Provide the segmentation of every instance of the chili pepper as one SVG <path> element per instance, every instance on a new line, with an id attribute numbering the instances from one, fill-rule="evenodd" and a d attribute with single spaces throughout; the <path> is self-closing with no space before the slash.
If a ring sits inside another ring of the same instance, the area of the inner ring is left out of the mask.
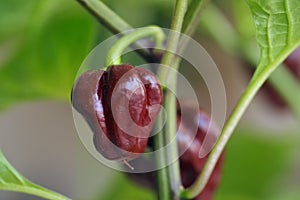
<path id="1" fill-rule="evenodd" d="M 94 144 L 98 152 L 108 159 L 113 160 L 127 160 L 136 158 L 141 153 L 143 153 L 146 147 L 150 133 L 161 107 L 162 101 L 162 91 L 158 80 L 152 72 L 142 68 L 135 68 L 128 64 L 110 66 L 106 71 L 100 70 L 91 70 L 84 73 L 80 76 L 73 87 L 72 96 L 72 103 L 75 109 L 85 118 L 94 134 Z"/>
<path id="2" fill-rule="evenodd" d="M 202 110 L 199 110 L 191 104 L 184 103 L 180 105 L 182 109 L 180 109 L 178 104 L 177 115 L 177 140 L 179 151 L 182 154 L 179 159 L 181 176 L 183 186 L 187 187 L 191 186 L 200 174 L 209 155 L 210 150 L 216 141 L 220 130 L 216 124 L 211 119 L 208 113 Z M 208 182 L 203 191 L 194 199 L 197 200 L 212 200 L 215 192 L 219 184 L 221 176 L 221 170 L 223 163 L 224 153 L 222 153 Z M 139 185 L 156 189 L 155 175 L 153 171 L 148 173 L 140 174 L 133 173 L 128 175 L 132 180 L 139 183 Z M 204 147 L 209 153 L 203 157 L 199 157 L 199 151 Z M 181 114 L 181 110 L 184 110 L 185 114 Z M 194 127 L 197 128 L 195 133 Z M 204 140 L 206 144 L 204 146 Z"/>
<path id="3" fill-rule="evenodd" d="M 191 186 L 200 174 L 207 160 L 210 151 L 216 141 L 219 134 L 220 130 L 216 124 L 212 121 L 209 115 L 205 111 L 201 110 L 197 111 L 194 106 L 183 105 L 185 112 L 191 113 L 189 117 L 184 117 L 181 119 L 180 109 L 177 110 L 177 124 L 181 124 L 180 125 L 177 135 L 177 139 L 179 151 L 185 150 L 180 159 L 180 167 L 182 183 L 185 188 Z M 197 200 L 203 200 L 201 199 L 209 200 L 213 199 L 213 195 L 219 184 L 221 175 L 221 170 L 223 161 L 224 153 L 222 153 L 208 182 L 203 191 L 194 199 Z M 208 154 L 203 157 L 200 157 L 200 152 L 201 148 L 206 148 Z M 196 126 L 198 127 L 196 135 L 194 134 L 190 127 Z M 209 126 L 211 127 L 209 130 Z"/>

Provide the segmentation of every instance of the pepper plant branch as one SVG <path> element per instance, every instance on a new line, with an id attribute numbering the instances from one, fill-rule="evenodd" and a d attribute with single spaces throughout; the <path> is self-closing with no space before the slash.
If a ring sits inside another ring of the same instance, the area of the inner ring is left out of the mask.
<path id="1" fill-rule="evenodd" d="M 158 183 L 157 187 L 158 191 L 158 199 L 161 200 L 170 200 L 171 196 L 170 187 L 168 179 L 168 171 L 167 167 L 163 167 L 163 168 L 157 170 L 157 179 Z M 167 162 L 166 154 L 164 146 L 165 142 L 164 134 L 163 129 L 162 131 L 156 134 L 154 138 L 154 149 L 158 151 L 158 156 L 156 156 L 156 160 L 157 164 L 159 167 L 164 166 L 166 166 Z M 159 115 L 157 119 L 156 127 L 161 127 L 164 125 L 162 124 L 164 120 L 162 115 Z"/>
<path id="2" fill-rule="evenodd" d="M 197 28 L 201 18 L 200 19 L 200 15 L 204 12 L 203 11 L 208 4 L 210 0 L 193 0 L 190 4 L 186 14 L 182 29 L 182 32 L 187 35 L 189 36 L 193 35 Z"/>
<path id="3" fill-rule="evenodd" d="M 273 67 L 269 68 L 269 70 L 265 70 L 256 80 L 252 80 L 248 86 L 244 93 L 238 102 L 235 108 L 227 121 L 219 138 L 207 161 L 201 174 L 193 185 L 189 188 L 185 190 L 181 193 L 181 198 L 193 198 L 199 194 L 203 190 L 209 179 L 217 161 L 218 161 L 219 157 L 237 125 L 245 111 L 260 88 L 267 79 L 276 68 L 282 61 L 278 61 L 273 63 Z M 242 54 L 250 63 L 254 64 L 257 58 L 254 54 L 248 55 L 253 51 L 249 51 L 249 49 L 245 49 L 245 46 L 251 46 L 249 45 L 243 45 L 244 49 L 239 50 L 238 46 L 239 46 L 238 42 L 243 41 L 241 37 L 237 32 L 230 24 L 218 9 L 211 4 L 209 11 L 211 17 L 204 18 L 204 23 L 201 25 L 204 25 L 210 35 L 215 40 L 227 51 L 232 54 Z M 287 74 L 282 72 L 287 70 L 281 67 L 277 70 L 281 70 L 281 73 L 274 73 L 270 80 L 272 84 L 281 86 L 282 76 Z M 219 36 L 215 34 L 223 30 L 230 30 L 223 33 L 233 33 L 229 38 L 229 40 L 223 41 L 223 38 L 217 37 Z M 210 26 L 211 22 L 211 19 L 215 19 L 216 15 L 217 17 L 216 22 L 218 22 L 216 26 Z M 295 97 L 295 94 L 291 95 L 283 95 L 287 99 Z M 291 79 L 285 79 L 289 83 L 293 82 Z M 291 87 L 295 89 L 296 84 L 290 84 L 295 87 Z M 291 102 L 296 102 L 293 98 Z M 227 42 L 231 42 L 229 46 Z M 284 87 L 278 87 L 282 89 Z M 299 90 L 293 90 L 297 92 Z M 233 35 L 235 36 L 231 37 Z"/>
<path id="4" fill-rule="evenodd" d="M 161 64 L 168 66 L 170 66 L 176 56 L 173 52 L 177 52 L 180 36 L 181 31 L 185 14 L 187 9 L 188 1 L 189 0 L 177 0 L 175 6 L 175 10 L 171 26 L 171 30 L 168 37 L 166 52 L 165 52 L 161 62 Z M 164 70 L 160 72 L 160 77 L 164 82 L 168 71 Z"/>
<path id="5" fill-rule="evenodd" d="M 291 49 L 295 49 L 299 44 L 295 44 L 293 48 L 289 48 L 282 52 L 282 56 L 277 57 L 274 61 L 264 68 L 264 70 L 252 77 L 252 78 L 249 84 L 241 97 L 238 101 L 234 109 L 225 124 L 221 133 L 221 134 L 213 148 L 203 169 L 200 175 L 194 183 L 193 185 L 186 189 L 181 192 L 181 198 L 194 198 L 203 190 L 209 179 L 219 158 L 227 143 L 232 135 L 234 130 L 248 107 L 261 87 L 264 83 L 270 76 L 275 69 L 282 63 L 283 59 L 287 57 L 291 53 Z"/>
<path id="6" fill-rule="evenodd" d="M 219 158 L 221 154 L 239 121 L 248 106 L 261 85 L 255 84 L 250 84 L 240 99 L 231 115 L 227 121 L 219 138 L 216 143 L 207 160 L 202 172 L 192 186 L 186 189 L 181 193 L 181 197 L 186 198 L 193 198 L 200 194 L 203 190 L 206 185 Z"/>
<path id="7" fill-rule="evenodd" d="M 109 29 L 112 33 L 116 34 L 133 29 L 133 27 L 117 14 L 101 1 L 99 0 L 76 0 L 87 10 L 102 24 Z M 138 50 L 137 51 L 146 61 L 151 62 L 155 61 L 156 59 L 152 54 L 150 50 L 144 47 L 143 43 L 139 42 L 135 42 L 134 45 Z"/>
<path id="8" fill-rule="evenodd" d="M 155 44 L 156 42 L 155 48 L 161 48 L 162 45 L 165 38 L 164 31 L 163 33 L 162 29 L 157 26 L 147 26 L 149 27 L 145 27 L 137 29 L 136 29 L 128 34 L 119 39 L 116 43 L 112 46 L 107 54 L 106 61 L 106 66 L 121 64 L 121 56 L 123 51 L 129 46 L 136 41 L 148 36 L 153 36 L 155 39 Z"/>
<path id="9" fill-rule="evenodd" d="M 182 187 L 181 182 L 180 172 L 178 158 L 179 160 L 177 142 L 171 142 L 172 140 L 176 140 L 176 132 L 177 128 L 176 115 L 176 97 L 171 90 L 164 90 L 165 101 L 164 102 L 164 106 L 166 109 L 167 114 L 167 118 L 165 126 L 163 130 L 165 135 L 165 144 L 170 146 L 166 155 L 170 162 L 174 162 L 168 166 L 169 174 L 169 181 L 171 182 L 171 186 L 173 194 L 173 199 L 177 199 L 180 191 Z M 174 14 L 168 39 L 167 44 L 167 48 L 162 59 L 161 64 L 168 67 L 171 67 L 173 61 L 175 60 L 176 56 L 173 52 L 177 52 L 180 36 L 181 29 L 188 4 L 188 0 L 177 0 L 175 6 Z M 176 89 L 177 79 L 176 73 L 168 73 L 168 70 L 164 70 L 167 68 L 160 68 L 158 76 L 164 85 L 168 80 L 170 84 L 168 86 L 172 89 Z M 176 68 L 172 67 L 178 71 L 178 66 L 175 66 Z"/>
<path id="10" fill-rule="evenodd" d="M 86 8 L 89 12 L 95 16 L 97 20 L 98 20 L 111 31 L 114 33 L 119 33 L 133 28 L 123 19 L 102 2 L 103 1 L 97 0 L 77 0 L 82 6 Z"/>
<path id="11" fill-rule="evenodd" d="M 209 3 L 210 0 L 193 0 L 190 4 L 187 11 L 185 18 L 183 23 L 182 32 L 183 33 L 188 36 L 192 36 L 198 28 L 203 11 Z M 179 51 L 182 52 L 183 52 L 186 47 L 186 46 L 188 43 L 188 37 L 184 37 L 180 39 L 180 43 L 179 44 L 180 48 Z M 174 61 L 172 65 L 176 68 L 178 68 L 180 64 L 182 59 L 180 59 L 182 58 L 177 56 Z"/>

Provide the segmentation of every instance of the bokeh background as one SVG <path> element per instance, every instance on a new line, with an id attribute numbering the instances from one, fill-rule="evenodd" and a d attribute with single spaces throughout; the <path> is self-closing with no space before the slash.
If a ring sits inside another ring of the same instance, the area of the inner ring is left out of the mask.
<path id="1" fill-rule="evenodd" d="M 125 175 L 105 167 L 97 161 L 85 150 L 78 137 L 73 121 L 70 100 L 70 93 L 76 73 L 87 54 L 99 43 L 112 35 L 104 26 L 100 24 L 74 0 L 63 1 L 57 0 L 9 0 L 0 0 L 0 147 L 7 159 L 25 176 L 34 182 L 66 195 L 73 199 L 86 200 L 143 199 L 147 200 L 155 199 L 155 193 L 131 182 Z M 265 94 L 260 93 L 253 102 L 228 145 L 221 184 L 215 196 L 215 200 L 291 200 L 300 199 L 300 143 L 299 121 L 288 108 L 278 108 L 265 98 Z M 244 41 L 253 40 L 254 32 L 249 11 L 244 1 L 213 1 L 222 14 L 221 16 L 205 14 L 198 32 L 194 37 L 205 47 L 215 61 L 223 76 L 227 94 L 229 113 L 251 76 L 244 57 L 233 53 L 231 38 L 222 38 L 222 34 L 233 37 L 238 33 Z M 134 27 L 140 27 L 153 24 L 168 28 L 172 17 L 173 0 L 129 0 L 125 1 L 113 0 L 104 0 L 108 5 Z M 0 200 L 40 199 L 32 196 L 4 191 L 0 191 Z M 193 81 L 202 98 L 201 106 L 209 110 L 209 97 L 202 82 Z M 224 18 L 228 24 L 236 29 L 236 34 L 229 29 L 219 31 L 212 31 Z M 250 46 L 248 51 L 251 56 L 257 54 L 257 48 Z M 190 74 L 188 66 L 183 68 L 183 73 Z"/>

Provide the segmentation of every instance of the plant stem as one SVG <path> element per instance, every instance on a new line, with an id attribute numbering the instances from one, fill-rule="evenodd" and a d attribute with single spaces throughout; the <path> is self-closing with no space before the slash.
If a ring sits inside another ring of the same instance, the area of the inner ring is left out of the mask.
<path id="1" fill-rule="evenodd" d="M 157 179 L 158 199 L 161 200 L 167 200 L 171 199 L 170 187 L 168 179 L 168 171 L 167 167 L 162 167 L 163 168 L 157 170 Z M 166 166 L 167 164 L 166 154 L 164 146 L 165 146 L 165 139 L 163 133 L 163 129 L 162 131 L 156 134 L 154 138 L 154 146 L 155 150 L 159 150 L 159 154 L 156 157 L 157 166 L 161 167 L 161 166 Z M 164 121 L 163 116 L 159 115 L 157 119 L 157 121 L 156 126 L 161 127 L 163 126 L 162 122 Z"/>
<path id="2" fill-rule="evenodd" d="M 188 3 L 188 0 L 177 0 L 175 5 L 175 9 L 168 40 L 167 44 L 167 48 L 161 62 L 162 65 L 169 67 L 176 58 L 175 52 L 177 52 L 182 26 Z M 170 141 L 174 140 L 176 141 L 176 132 L 177 128 L 176 116 L 176 96 L 169 90 L 164 90 L 164 95 L 165 99 L 164 102 L 164 106 L 166 110 L 168 118 L 166 122 L 165 126 L 163 130 L 165 134 L 165 140 L 164 145 L 168 144 Z M 182 187 L 179 166 L 178 157 L 178 150 L 177 141 L 169 144 L 170 148 L 168 150 L 167 155 L 168 163 L 174 162 L 168 166 L 169 172 L 169 179 L 173 195 L 172 194 L 173 199 L 177 199 L 179 192 Z M 165 70 L 165 68 L 160 68 L 158 75 L 162 83 L 165 84 L 168 80 L 168 86 L 172 89 L 176 89 L 177 79 L 176 73 L 168 73 L 168 70 Z M 178 65 L 172 67 L 177 71 L 178 69 Z"/>
<path id="3" fill-rule="evenodd" d="M 129 30 L 134 28 L 130 25 L 123 19 L 101 1 L 99 0 L 77 0 L 80 4 L 90 12 L 95 18 L 112 32 L 116 34 Z M 137 42 L 133 45 L 138 49 L 137 51 L 146 61 L 151 62 L 155 61 L 157 59 L 152 55 L 150 50 L 146 48 L 144 48 L 142 43 Z"/>
<path id="4" fill-rule="evenodd" d="M 220 156 L 238 123 L 251 102 L 260 88 L 263 84 L 268 78 L 275 69 L 279 66 L 282 61 L 282 57 L 287 57 L 291 53 L 289 48 L 283 53 L 283 56 L 276 59 L 274 61 L 264 68 L 264 70 L 259 73 L 255 74 L 252 78 L 249 84 L 226 122 L 223 128 L 222 132 L 210 154 L 206 162 L 202 172 L 192 186 L 184 190 L 180 194 L 182 198 L 193 198 L 197 196 L 203 190 L 209 179 Z"/>
<path id="5" fill-rule="evenodd" d="M 155 47 L 160 48 L 162 45 L 165 37 L 164 33 L 161 28 L 160 28 L 156 26 L 147 26 L 149 27 L 145 27 L 137 29 L 136 29 L 128 34 L 119 39 L 116 43 L 112 46 L 107 54 L 106 61 L 106 66 L 121 64 L 121 56 L 123 51 L 129 46 L 136 41 L 143 38 L 148 36 L 152 36 L 155 37 L 155 43 L 156 43 Z"/>
<path id="6" fill-rule="evenodd" d="M 96 19 L 109 29 L 111 31 L 114 33 L 119 33 L 133 28 L 124 20 L 101 1 L 99 0 L 76 0 L 92 14 L 96 17 Z"/>
<path id="7" fill-rule="evenodd" d="M 204 9 L 208 4 L 210 0 L 193 0 L 190 4 L 183 24 L 182 31 L 185 34 L 189 36 L 193 35 L 197 28 L 201 18 L 200 17 L 200 16 L 203 12 Z"/>
<path id="8" fill-rule="evenodd" d="M 180 36 L 181 31 L 185 14 L 187 7 L 188 1 L 186 0 L 177 0 L 176 3 L 175 7 L 175 11 L 172 22 L 171 29 L 168 39 L 166 51 L 162 59 L 161 64 L 165 65 L 169 67 L 172 63 L 175 57 L 174 53 L 177 52 Z M 167 70 L 163 70 L 159 72 L 159 76 L 161 79 L 163 83 L 164 81 L 165 83 L 168 72 Z"/>
<path id="9" fill-rule="evenodd" d="M 201 18 L 200 17 L 203 12 L 204 9 L 208 4 L 210 0 L 193 0 L 190 4 L 187 11 L 182 27 L 182 31 L 185 35 L 189 36 L 193 35 L 199 25 L 200 20 Z M 183 52 L 186 47 L 186 46 L 188 43 L 188 37 L 184 37 L 183 39 L 182 37 L 179 44 L 180 46 L 179 52 Z M 182 59 L 180 58 L 182 57 L 176 57 L 173 63 L 172 62 L 172 66 L 177 69 L 179 66 Z"/>

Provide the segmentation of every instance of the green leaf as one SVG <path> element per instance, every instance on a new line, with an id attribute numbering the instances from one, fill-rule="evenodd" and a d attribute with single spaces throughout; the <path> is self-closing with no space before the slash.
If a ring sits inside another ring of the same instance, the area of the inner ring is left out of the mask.
<path id="1" fill-rule="evenodd" d="M 300 0 L 247 0 L 253 16 L 256 28 L 257 41 L 260 48 L 261 54 L 260 62 L 255 73 L 246 89 L 237 103 L 234 109 L 224 125 L 222 132 L 211 153 L 205 165 L 201 174 L 191 187 L 182 192 L 181 196 L 184 197 L 193 198 L 199 194 L 204 187 L 208 180 L 208 178 L 211 174 L 216 163 L 222 151 L 249 105 L 264 82 L 268 79 L 271 74 L 284 60 L 289 54 L 299 46 L 300 42 Z"/>
<path id="2" fill-rule="evenodd" d="M 0 150 L 0 189 L 3 190 L 19 192 L 30 194 L 41 197 L 51 200 L 67 200 L 70 199 L 59 194 L 44 188 L 33 183 L 28 180 L 13 168 L 13 166 L 8 162 Z"/>
<path id="3" fill-rule="evenodd" d="M 261 56 L 259 65 L 253 79 L 256 79 L 262 72 L 266 71 L 270 71 L 270 73 L 300 44 L 300 0 L 247 0 L 248 4 L 250 7 L 253 16 L 256 29 L 256 35 L 258 44 L 260 48 Z"/>
<path id="4" fill-rule="evenodd" d="M 263 1 L 253 0 L 247 0 L 253 16 L 256 28 L 257 41 L 260 48 L 261 55 L 260 62 L 252 79 L 252 84 L 262 83 L 283 61 L 286 57 L 300 45 L 300 0 L 279 0 L 275 1 L 267 0 Z M 282 69 L 278 69 L 279 73 L 274 73 L 274 77 L 271 78 L 272 84 L 281 91 L 281 93 L 296 113 L 300 114 L 299 99 L 299 85 Z M 278 79 L 281 79 L 279 84 Z M 256 80 L 261 79 L 260 82 Z M 293 89 L 295 92 L 291 92 Z"/>

